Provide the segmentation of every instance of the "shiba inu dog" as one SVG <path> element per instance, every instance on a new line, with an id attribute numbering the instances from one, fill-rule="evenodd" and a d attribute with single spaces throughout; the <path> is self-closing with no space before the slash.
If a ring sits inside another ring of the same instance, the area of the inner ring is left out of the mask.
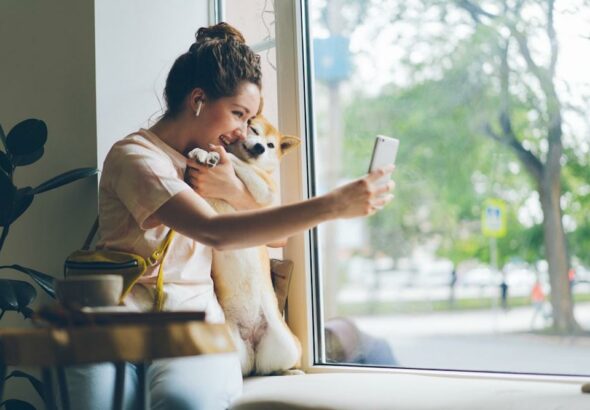
<path id="1" fill-rule="evenodd" d="M 285 372 L 299 365 L 301 353 L 301 345 L 286 324 L 279 310 L 271 279 L 270 262 L 266 246 L 245 249 L 213 252 L 213 277 L 216 295 L 223 309 L 239 353 L 243 375 L 260 375 Z M 246 139 L 226 147 L 237 176 L 240 178 L 258 204 L 268 206 L 273 203 L 277 195 L 275 184 L 272 177 L 273 171 L 278 168 L 281 158 L 300 143 L 299 138 L 281 134 L 263 115 L 259 115 L 251 121 Z M 235 212 L 234 208 L 225 201 L 208 198 L 208 202 L 219 214 Z"/>

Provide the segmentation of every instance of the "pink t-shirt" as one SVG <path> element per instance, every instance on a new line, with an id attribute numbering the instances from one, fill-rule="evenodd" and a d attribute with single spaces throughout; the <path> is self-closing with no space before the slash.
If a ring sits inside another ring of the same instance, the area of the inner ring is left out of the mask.
<path id="1" fill-rule="evenodd" d="M 184 180 L 186 159 L 148 130 L 142 129 L 132 134 L 114 144 L 105 159 L 99 189 L 100 238 L 96 247 L 131 252 L 148 258 L 161 243 L 169 231 L 168 227 L 160 223 L 152 214 L 168 200 L 182 191 L 192 189 Z M 208 320 L 223 321 L 223 316 L 213 290 L 213 282 L 211 277 L 212 249 L 176 232 L 164 260 L 165 310 L 206 310 Z M 139 282 L 144 286 L 136 286 L 126 300 L 128 306 L 141 310 L 150 310 L 153 299 L 153 291 L 158 269 L 150 266 Z"/>

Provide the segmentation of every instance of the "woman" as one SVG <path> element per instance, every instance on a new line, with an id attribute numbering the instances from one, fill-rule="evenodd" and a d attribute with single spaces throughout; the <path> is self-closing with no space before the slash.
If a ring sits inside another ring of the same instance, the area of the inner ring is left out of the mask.
<path id="1" fill-rule="evenodd" d="M 99 205 L 101 237 L 98 247 L 128 251 L 148 257 L 173 228 L 177 233 L 165 258 L 165 310 L 185 309 L 205 310 L 209 321 L 223 322 L 223 313 L 215 297 L 210 273 L 212 249 L 228 249 L 249 247 L 272 243 L 328 220 L 370 215 L 390 201 L 393 182 L 377 188 L 375 180 L 391 173 L 393 167 L 380 170 L 322 196 L 290 205 L 260 210 L 235 173 L 223 147 L 244 139 L 249 122 L 261 109 L 261 74 L 259 58 L 247 45 L 239 32 L 224 22 L 209 28 L 201 28 L 188 52 L 178 58 L 171 69 L 165 87 L 167 110 L 162 118 L 148 130 L 143 129 L 116 143 L 105 159 L 100 186 L 100 201 Z M 226 408 L 241 391 L 240 366 L 236 355 L 215 355 L 157 361 L 150 365 L 147 375 L 153 408 L 204 409 Z M 77 402 L 107 409 L 112 396 L 113 370 L 107 364 L 69 371 L 69 383 Z M 152 307 L 157 268 L 146 273 L 125 302 L 135 309 L 148 310 Z M 186 158 L 187 153 L 196 147 L 219 152 L 221 159 L 219 165 L 210 169 Z M 243 212 L 217 216 L 203 197 L 222 198 Z M 136 376 L 133 367 L 129 365 L 126 396 L 128 406 L 133 405 Z"/>

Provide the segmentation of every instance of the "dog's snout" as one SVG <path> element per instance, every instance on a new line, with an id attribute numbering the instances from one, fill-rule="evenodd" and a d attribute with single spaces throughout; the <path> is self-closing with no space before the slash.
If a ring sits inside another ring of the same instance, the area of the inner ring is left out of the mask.
<path id="1" fill-rule="evenodd" d="M 256 143 L 252 148 L 253 153 L 256 155 L 260 155 L 264 153 L 265 151 L 265 146 L 260 143 Z"/>

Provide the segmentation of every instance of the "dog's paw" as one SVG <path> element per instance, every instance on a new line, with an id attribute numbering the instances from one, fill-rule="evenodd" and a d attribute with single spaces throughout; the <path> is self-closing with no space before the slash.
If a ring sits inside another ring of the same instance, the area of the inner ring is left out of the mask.
<path id="1" fill-rule="evenodd" d="M 196 148 L 192 150 L 186 155 L 190 158 L 202 164 L 204 164 L 206 160 L 208 152 L 204 150 L 199 148 Z"/>
<path id="2" fill-rule="evenodd" d="M 195 148 L 189 152 L 187 156 L 192 159 L 201 164 L 206 165 L 211 168 L 217 165 L 220 159 L 220 154 L 214 151 L 208 152 L 199 148 Z"/>

